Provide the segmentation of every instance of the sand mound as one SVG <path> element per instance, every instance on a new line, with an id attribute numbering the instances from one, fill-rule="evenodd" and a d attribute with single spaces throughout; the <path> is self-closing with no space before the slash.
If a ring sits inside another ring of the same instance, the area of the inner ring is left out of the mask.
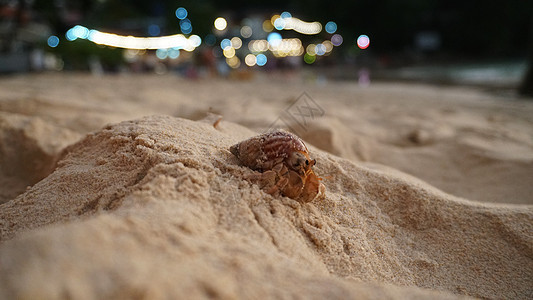
<path id="1" fill-rule="evenodd" d="M 126 75 L 97 77 L 84 74 L 49 74 L 8 77 L 0 79 L 0 111 L 39 118 L 50 126 L 68 129 L 83 135 L 109 124 L 153 114 L 164 114 L 196 120 L 203 118 L 207 112 L 219 113 L 225 119 L 261 133 L 274 123 L 279 127 L 287 125 L 297 129 L 296 133 L 321 149 L 350 160 L 391 167 L 416 177 L 450 194 L 472 200 L 499 203 L 533 204 L 533 157 L 533 102 L 464 87 L 443 87 L 416 84 L 374 83 L 365 89 L 350 81 L 312 83 L 281 77 L 260 77 L 252 81 L 212 80 L 186 80 L 173 76 Z M 319 113 L 310 118 L 311 109 L 317 109 Z"/>
<path id="2" fill-rule="evenodd" d="M 329 117 L 324 117 L 308 124 L 305 131 L 299 132 L 301 137 L 309 143 L 320 149 L 344 158 L 357 161 L 367 161 L 371 156 L 369 152 L 374 147 L 376 147 L 376 143 L 358 134 L 337 119 Z"/>
<path id="3" fill-rule="evenodd" d="M 0 207 L 0 230 L 2 242 L 0 249 L 0 298 L 174 298 L 178 297 L 269 298 L 453 298 L 458 295 L 492 298 L 530 298 L 533 284 L 533 208 L 529 206 L 511 206 L 475 203 L 453 197 L 402 174 L 369 169 L 310 147 L 318 162 L 316 173 L 332 177 L 324 182 L 327 188 L 326 199 L 302 204 L 287 198 L 273 198 L 241 178 L 250 170 L 240 166 L 228 149 L 233 144 L 254 134 L 243 127 L 223 121 L 217 130 L 210 123 L 169 117 L 155 116 L 109 126 L 68 147 L 55 171 L 21 195 Z"/>
<path id="4" fill-rule="evenodd" d="M 53 171 L 57 155 L 68 143 L 73 142 L 80 136 L 67 129 L 59 128 L 51 125 L 38 118 L 0 112 L 0 187 L 0 204 L 14 198 L 25 190 L 27 186 L 30 186 L 42 179 Z"/>

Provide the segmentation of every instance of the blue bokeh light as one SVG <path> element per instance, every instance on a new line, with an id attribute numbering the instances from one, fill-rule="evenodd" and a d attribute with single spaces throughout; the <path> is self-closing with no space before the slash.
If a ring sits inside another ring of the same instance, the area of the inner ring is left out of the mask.
<path id="1" fill-rule="evenodd" d="M 167 58 L 168 54 L 168 50 L 166 49 L 157 49 L 156 51 L 156 55 L 158 58 L 163 60 L 163 59 Z"/>
<path id="2" fill-rule="evenodd" d="M 259 66 L 264 66 L 267 62 L 267 57 L 263 54 L 258 54 L 256 57 L 256 64 Z"/>
<path id="3" fill-rule="evenodd" d="M 224 49 L 229 46 L 231 46 L 231 41 L 228 39 L 223 39 L 220 44 L 222 49 Z"/>
<path id="4" fill-rule="evenodd" d="M 186 9 L 182 7 L 179 7 L 175 12 L 176 17 L 181 20 L 185 19 L 187 17 L 188 13 Z"/>
<path id="5" fill-rule="evenodd" d="M 192 28 L 192 25 L 189 19 L 185 18 L 187 19 L 184 19 L 180 21 L 180 25 L 181 29 L 187 29 Z"/>
<path id="6" fill-rule="evenodd" d="M 277 18 L 274 22 L 274 27 L 278 30 L 282 30 L 284 29 L 286 25 L 286 21 L 282 18 Z"/>
<path id="7" fill-rule="evenodd" d="M 270 33 L 267 38 L 268 43 L 274 47 L 278 46 L 281 42 L 282 38 L 281 34 L 276 32 L 272 32 L 274 33 Z"/>
<path id="8" fill-rule="evenodd" d="M 160 33 L 160 27 L 156 24 L 150 24 L 148 28 L 148 32 L 150 36 L 158 36 Z"/>
<path id="9" fill-rule="evenodd" d="M 180 21 L 180 26 L 181 30 L 184 34 L 188 34 L 192 32 L 192 25 L 189 19 L 186 18 Z"/>
<path id="10" fill-rule="evenodd" d="M 54 48 L 58 46 L 59 42 L 59 38 L 57 36 L 53 35 L 49 37 L 47 41 L 48 46 Z"/>
<path id="11" fill-rule="evenodd" d="M 281 18 L 286 19 L 286 18 L 290 18 L 292 17 L 291 13 L 284 11 L 286 12 L 281 13 Z"/>
<path id="12" fill-rule="evenodd" d="M 67 31 L 65 35 L 68 41 L 73 41 L 79 38 L 83 39 L 87 39 L 89 36 L 89 29 L 85 27 L 80 25 L 76 25 Z"/>
<path id="13" fill-rule="evenodd" d="M 77 37 L 74 33 L 73 29 L 72 28 L 70 29 L 66 32 L 65 36 L 68 41 L 73 41 L 77 39 Z"/>
<path id="14" fill-rule="evenodd" d="M 336 32 L 337 28 L 337 24 L 335 22 L 331 21 L 329 22 L 325 25 L 325 28 L 326 32 L 332 34 Z"/>
<path id="15" fill-rule="evenodd" d="M 173 48 L 168 50 L 168 57 L 172 59 L 174 59 L 178 58 L 180 54 L 180 50 L 178 49 Z"/>
<path id="16" fill-rule="evenodd" d="M 87 29 L 86 27 L 79 25 L 77 25 L 72 28 L 74 36 L 75 36 L 78 38 L 86 39 L 88 37 L 89 33 L 88 27 Z"/>

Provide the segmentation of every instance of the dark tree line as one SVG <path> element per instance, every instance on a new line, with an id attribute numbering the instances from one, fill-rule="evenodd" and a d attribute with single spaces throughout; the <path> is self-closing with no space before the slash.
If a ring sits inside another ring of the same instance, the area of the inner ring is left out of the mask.
<path id="1" fill-rule="evenodd" d="M 528 67 L 520 87 L 519 86 L 519 90 L 520 94 L 528 96 L 533 96 L 533 16 L 531 19 L 531 23 L 529 35 L 528 61 Z"/>

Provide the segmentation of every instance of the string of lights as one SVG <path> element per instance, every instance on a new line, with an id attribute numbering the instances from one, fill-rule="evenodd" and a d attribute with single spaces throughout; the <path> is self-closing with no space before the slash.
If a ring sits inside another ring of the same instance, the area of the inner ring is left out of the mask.
<path id="1" fill-rule="evenodd" d="M 275 57 L 303 56 L 304 62 L 311 64 L 315 62 L 318 56 L 328 55 L 337 47 L 343 43 L 343 37 L 337 31 L 337 24 L 332 21 L 327 22 L 324 27 L 320 22 L 306 22 L 293 16 L 288 12 L 272 15 L 269 20 L 265 20 L 262 25 L 263 33 L 268 35 L 266 39 L 249 39 L 255 35 L 251 26 L 244 25 L 239 28 L 240 37 L 223 38 L 220 43 L 220 50 L 228 65 L 233 68 L 239 67 L 241 63 L 239 57 L 244 57 L 244 61 L 247 66 L 263 66 L 269 61 L 265 54 L 269 52 Z M 192 22 L 187 18 L 188 14 L 186 8 L 180 7 L 175 12 L 179 22 L 182 33 L 178 34 L 162 36 L 140 37 L 122 35 L 90 29 L 81 25 L 77 25 L 68 30 L 65 36 L 68 41 L 74 41 L 78 39 L 85 39 L 96 44 L 132 50 L 156 50 L 157 57 L 161 59 L 174 59 L 179 57 L 179 49 L 191 52 L 202 45 L 202 39 L 197 35 L 186 36 L 192 32 Z M 331 37 L 319 43 L 311 43 L 304 47 L 302 40 L 298 38 L 292 38 L 286 39 L 282 37 L 281 30 L 292 30 L 303 35 L 319 35 L 324 29 Z M 217 17 L 213 23 L 213 31 L 218 36 L 226 35 L 232 25 L 223 17 Z M 370 44 L 370 38 L 366 35 L 360 35 L 356 41 L 356 45 L 363 50 L 368 48 Z M 59 43 L 59 37 L 51 36 L 48 41 L 49 47 L 56 47 Z M 213 45 L 212 41 L 217 40 L 213 34 L 205 38 L 210 40 L 209 45 Z M 154 33 L 159 33 L 159 30 L 150 30 Z M 247 47 L 242 47 L 245 42 Z"/>

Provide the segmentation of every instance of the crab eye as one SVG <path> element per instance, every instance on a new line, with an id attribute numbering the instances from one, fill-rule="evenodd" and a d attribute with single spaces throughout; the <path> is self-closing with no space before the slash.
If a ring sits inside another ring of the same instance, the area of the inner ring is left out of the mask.
<path id="1" fill-rule="evenodd" d="M 306 165 L 309 165 L 309 161 L 307 160 L 305 161 Z"/>

